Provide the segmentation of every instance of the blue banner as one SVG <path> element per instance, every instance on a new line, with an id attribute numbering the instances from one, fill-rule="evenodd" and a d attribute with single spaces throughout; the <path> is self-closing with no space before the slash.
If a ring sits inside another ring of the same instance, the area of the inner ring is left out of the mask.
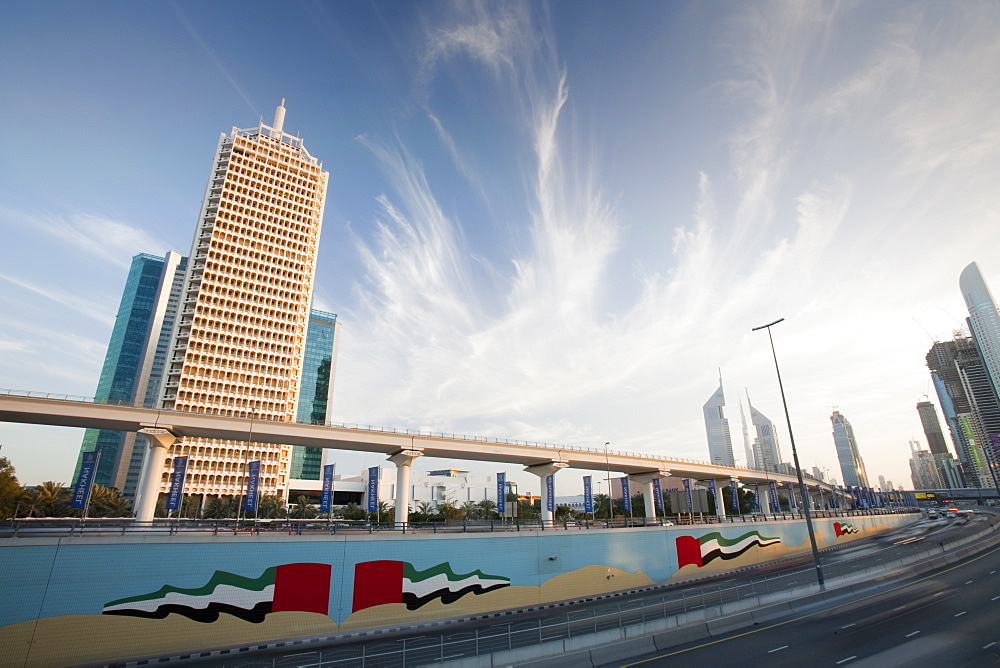
<path id="1" fill-rule="evenodd" d="M 620 477 L 623 497 L 623 511 L 626 513 L 631 513 L 631 501 L 629 487 L 629 478 L 626 476 L 621 478 Z"/>
<path id="2" fill-rule="evenodd" d="M 689 513 L 693 513 L 693 502 L 691 486 L 691 481 L 688 479 L 683 479 L 682 482 L 685 492 L 687 504 L 688 508 L 687 509 Z"/>
<path id="3" fill-rule="evenodd" d="M 594 511 L 593 503 L 592 482 L 591 476 L 586 476 L 583 478 L 584 500 L 584 512 L 589 513 L 593 513 Z"/>
<path id="4" fill-rule="evenodd" d="M 182 498 L 186 470 L 188 463 L 188 456 L 178 456 L 173 459 L 173 471 L 171 479 L 171 484 L 167 499 L 166 506 L 166 510 L 175 510 L 180 507 Z"/>
<path id="5" fill-rule="evenodd" d="M 497 512 L 502 516 L 506 511 L 506 489 L 505 472 L 498 472 L 496 476 L 497 508 Z"/>
<path id="6" fill-rule="evenodd" d="M 256 460 L 248 463 L 248 470 L 247 491 L 245 500 L 244 509 L 247 513 L 256 513 L 257 507 L 257 500 L 259 489 L 259 483 L 261 464 L 260 460 Z"/>
<path id="7" fill-rule="evenodd" d="M 795 497 L 795 491 L 793 487 L 792 483 L 786 483 L 787 490 L 789 499 L 790 509 L 793 510 L 797 508 Z"/>
<path id="8" fill-rule="evenodd" d="M 707 485 L 709 489 L 709 493 L 713 501 L 716 505 L 716 515 L 724 515 L 724 509 L 718 507 L 719 505 L 716 498 L 716 484 L 715 480 L 707 480 Z"/>
<path id="9" fill-rule="evenodd" d="M 333 492 L 333 483 L 335 472 L 335 464 L 331 464 L 323 466 L 323 478 L 320 508 L 321 512 L 331 512 Z"/>
<path id="10" fill-rule="evenodd" d="M 771 481 L 768 484 L 771 500 L 771 507 L 774 512 L 780 512 L 780 503 L 779 501 L 775 482 Z"/>
<path id="11" fill-rule="evenodd" d="M 759 485 L 755 483 L 753 494 L 754 496 L 753 507 L 760 511 L 761 509 L 759 494 Z"/>
<path id="12" fill-rule="evenodd" d="M 740 511 L 739 496 L 738 480 L 734 478 L 735 479 L 731 479 L 731 483 L 730 487 L 731 491 L 731 506 L 733 510 L 738 512 Z"/>
<path id="13" fill-rule="evenodd" d="M 552 513 L 555 509 L 554 492 L 554 474 L 546 476 L 545 481 L 546 489 L 547 493 L 546 498 L 546 510 Z"/>
<path id="14" fill-rule="evenodd" d="M 89 498 L 93 482 L 100 456 L 100 451 L 84 452 L 78 479 L 74 488 L 71 508 L 84 509 Z"/>
<path id="15" fill-rule="evenodd" d="M 379 466 L 368 468 L 367 499 L 367 513 L 378 513 L 378 492 Z"/>
<path id="16" fill-rule="evenodd" d="M 655 509 L 660 512 L 664 512 L 664 506 L 660 478 L 653 478 L 653 488 Z"/>

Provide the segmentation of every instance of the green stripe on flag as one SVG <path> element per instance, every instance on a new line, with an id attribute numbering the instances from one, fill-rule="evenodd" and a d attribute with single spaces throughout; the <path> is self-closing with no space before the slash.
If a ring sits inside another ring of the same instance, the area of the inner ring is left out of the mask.
<path id="1" fill-rule="evenodd" d="M 479 570 L 464 574 L 455 574 L 451 568 L 449 563 L 445 562 L 421 571 L 416 570 L 410 563 L 404 561 L 403 578 L 412 582 L 419 582 L 438 575 L 445 575 L 449 581 L 459 581 L 467 579 L 474 576 L 484 579 L 509 582 L 510 578 L 499 576 L 486 574 Z"/>
<path id="2" fill-rule="evenodd" d="M 269 567 L 258 578 L 250 578 L 223 571 L 215 571 L 209 582 L 198 588 L 182 588 L 169 585 L 165 585 L 155 592 L 116 600 L 106 603 L 105 607 L 140 601 L 162 598 L 169 593 L 177 593 L 195 596 L 204 596 L 210 594 L 220 585 L 228 585 L 252 591 L 261 591 L 267 587 L 274 584 L 275 579 L 276 567 Z"/>
<path id="3" fill-rule="evenodd" d="M 714 532 L 704 535 L 699 538 L 699 542 L 702 544 L 712 540 L 716 540 L 720 546 L 729 547 L 744 541 L 749 537 L 755 536 L 762 541 L 770 541 L 779 540 L 779 537 L 768 538 L 763 536 L 757 531 L 752 531 L 733 539 L 728 539 L 724 537 L 718 532 Z"/>

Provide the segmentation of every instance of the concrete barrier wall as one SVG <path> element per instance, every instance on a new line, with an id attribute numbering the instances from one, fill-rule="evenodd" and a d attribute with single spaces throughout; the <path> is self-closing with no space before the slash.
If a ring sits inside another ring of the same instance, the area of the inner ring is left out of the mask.
<path id="1" fill-rule="evenodd" d="M 521 532 L 494 534 L 315 536 L 145 536 L 138 534 L 110 537 L 28 538 L 5 539 L 0 545 L 0 592 L 10 604 L 0 607 L 0 654 L 12 663 L 57 664 L 103 661 L 316 634 L 336 634 L 361 629 L 534 606 L 695 577 L 807 552 L 810 546 L 803 521 L 650 528 Z M 820 548 L 914 522 L 917 515 L 885 515 L 816 520 Z"/>

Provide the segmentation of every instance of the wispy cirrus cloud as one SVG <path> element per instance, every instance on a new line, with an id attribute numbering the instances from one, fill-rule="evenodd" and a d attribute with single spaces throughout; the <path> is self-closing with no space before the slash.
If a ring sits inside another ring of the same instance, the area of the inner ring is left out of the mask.
<path id="1" fill-rule="evenodd" d="M 23 211 L 0 207 L 0 220 L 7 220 L 24 228 L 40 232 L 72 247 L 78 252 L 89 254 L 115 266 L 127 268 L 133 255 L 143 252 L 156 252 L 170 247 L 167 243 L 155 237 L 144 230 L 127 223 L 96 214 L 85 213 L 63 214 Z"/>

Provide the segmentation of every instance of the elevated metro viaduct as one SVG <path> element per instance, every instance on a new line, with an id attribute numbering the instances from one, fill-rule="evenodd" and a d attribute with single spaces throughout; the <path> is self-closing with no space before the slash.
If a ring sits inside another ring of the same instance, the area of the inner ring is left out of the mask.
<path id="1" fill-rule="evenodd" d="M 139 432 L 146 435 L 149 445 L 139 489 L 136 519 L 152 521 L 161 481 L 155 472 L 161 470 L 170 447 L 186 438 L 210 438 L 335 449 L 382 454 L 397 467 L 396 523 L 404 523 L 408 520 L 410 466 L 417 457 L 424 456 L 455 460 L 468 460 L 520 465 L 541 479 L 564 468 L 618 472 L 643 486 L 647 519 L 655 518 L 653 479 L 666 476 L 717 481 L 726 484 L 765 484 L 763 503 L 770 507 L 768 483 L 797 485 L 796 476 L 640 454 L 462 436 L 444 436 L 374 427 L 315 425 L 94 403 L 64 396 L 0 390 L 0 421 L 19 423 Z M 810 478 L 805 490 L 814 506 L 824 495 L 844 497 L 843 493 L 828 484 Z M 552 521 L 552 513 L 546 509 L 548 492 L 543 480 L 541 485 L 543 521 Z M 723 514 L 722 484 L 716 484 L 716 508 Z"/>

